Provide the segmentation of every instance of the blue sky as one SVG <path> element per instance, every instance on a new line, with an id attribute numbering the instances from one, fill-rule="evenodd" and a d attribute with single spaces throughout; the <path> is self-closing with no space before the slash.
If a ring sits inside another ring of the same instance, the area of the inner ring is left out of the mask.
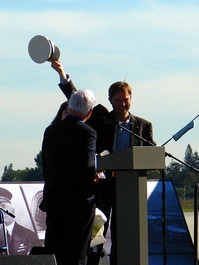
<path id="1" fill-rule="evenodd" d="M 8 1 L 0 1 L 0 15 L 1 19 L 0 30 L 0 62 L 0 118 L 1 124 L 0 137 L 1 141 L 0 150 L 0 176 L 6 164 L 12 163 L 14 169 L 22 169 L 35 166 L 34 158 L 40 150 L 44 131 L 55 115 L 59 106 L 65 99 L 57 85 L 59 81 L 58 76 L 51 68 L 49 61 L 39 65 L 32 61 L 28 54 L 28 44 L 31 38 L 37 35 L 43 35 L 52 40 L 59 48 L 61 52 L 61 60 L 65 69 L 71 76 L 77 88 L 90 89 L 94 91 L 98 103 L 102 103 L 111 111 L 111 107 L 107 99 L 107 90 L 113 82 L 126 79 L 133 87 L 133 98 L 131 112 L 152 122 L 154 131 L 154 138 L 158 145 L 162 144 L 195 117 L 199 112 L 198 102 L 199 98 L 199 1 L 155 1 L 151 0 L 131 1 L 62 0 Z M 188 132 L 176 142 L 172 139 L 166 146 L 166 151 L 183 160 L 186 147 L 189 143 L 193 150 L 199 152 L 198 134 L 199 130 L 199 118 L 197 118 L 193 129 Z M 167 164 L 171 161 L 166 157 Z"/>

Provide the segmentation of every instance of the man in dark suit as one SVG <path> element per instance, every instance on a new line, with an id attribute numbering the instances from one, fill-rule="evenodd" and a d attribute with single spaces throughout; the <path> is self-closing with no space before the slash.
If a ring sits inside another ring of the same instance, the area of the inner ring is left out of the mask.
<path id="1" fill-rule="evenodd" d="M 28 255 L 33 246 L 38 246 L 40 245 L 39 240 L 35 232 L 34 232 L 23 226 L 22 226 L 16 222 L 15 223 L 15 218 L 5 213 L 4 212 L 5 233 L 7 237 L 8 249 L 9 254 L 12 255 Z M 15 210 L 11 203 L 12 196 L 11 192 L 4 188 L 0 187 L 0 208 L 1 208 L 11 214 L 15 215 Z M 3 231 L 1 228 L 0 237 L 0 246 L 5 246 L 5 239 L 3 235 Z"/>
<path id="2" fill-rule="evenodd" d="M 88 252 L 90 244 L 95 208 L 95 161 L 96 131 L 85 123 L 91 115 L 94 103 L 94 96 L 91 91 L 79 90 L 70 97 L 68 108 L 68 116 L 63 120 L 50 126 L 45 130 L 42 148 L 42 154 L 44 178 L 45 183 L 43 195 L 43 201 L 40 208 L 47 213 L 46 224 L 47 226 L 45 238 L 45 252 L 51 254 L 55 254 L 58 265 L 63 265 L 67 264 L 74 265 L 86 265 Z"/>
<path id="3" fill-rule="evenodd" d="M 113 110 L 110 112 L 103 106 L 99 104 L 93 109 L 93 113 L 88 122 L 97 132 L 97 144 L 96 148 L 97 154 L 107 150 L 111 153 L 126 149 L 131 146 L 138 146 L 154 144 L 153 139 L 152 124 L 148 121 L 137 116 L 132 115 L 129 110 L 130 110 L 132 98 L 132 88 L 127 82 L 119 81 L 111 85 L 109 89 L 109 100 L 112 106 Z M 97 184 L 98 188 L 98 208 L 103 211 L 109 221 L 111 211 L 112 209 L 111 226 L 111 239 L 112 243 L 110 257 L 110 265 L 117 265 L 117 247 L 116 224 L 116 197 L 115 188 L 116 188 L 114 172 L 106 172 L 106 179 L 99 179 Z M 68 74 L 66 74 L 60 61 L 53 61 L 51 65 L 58 73 L 60 77 L 60 88 L 68 99 L 73 92 L 77 90 L 76 89 Z M 120 123 L 129 130 L 141 137 L 147 140 L 146 142 L 127 132 L 116 125 L 115 121 Z M 93 260 L 89 261 L 87 265 L 93 265 L 98 264 L 99 258 L 98 254 L 96 256 L 96 264 Z M 107 221 L 105 225 L 104 235 L 106 234 L 109 222 Z M 99 246 L 98 253 L 101 252 L 102 246 Z"/>

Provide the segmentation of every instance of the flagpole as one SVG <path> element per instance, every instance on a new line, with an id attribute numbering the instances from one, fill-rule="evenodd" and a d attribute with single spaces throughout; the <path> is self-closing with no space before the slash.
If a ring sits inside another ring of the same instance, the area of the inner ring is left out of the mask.
<path id="1" fill-rule="evenodd" d="M 192 120 L 193 122 L 198 116 L 199 118 L 199 114 Z"/>
<path id="2" fill-rule="evenodd" d="M 160 145 L 162 146 L 166 145 L 170 140 L 172 140 L 173 137 L 171 137 L 171 138 L 167 140 L 164 144 Z"/>
<path id="3" fill-rule="evenodd" d="M 181 129 L 169 139 L 163 144 L 161 145 L 163 146 L 167 144 L 168 142 L 174 138 L 175 141 L 176 141 L 185 134 L 188 130 L 192 129 L 194 125 L 193 121 L 198 117 L 199 117 L 199 113 L 195 118 L 191 120 L 188 124 Z M 175 136 L 178 135 L 177 140 L 176 138 L 175 140 Z"/>

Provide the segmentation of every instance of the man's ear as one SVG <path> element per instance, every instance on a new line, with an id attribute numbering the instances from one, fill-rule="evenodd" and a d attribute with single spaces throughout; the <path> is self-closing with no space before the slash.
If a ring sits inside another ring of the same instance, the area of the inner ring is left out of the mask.
<path id="1" fill-rule="evenodd" d="M 92 113 L 93 109 L 90 109 L 86 115 L 81 119 L 85 122 L 90 118 L 90 117 Z"/>
<path id="2" fill-rule="evenodd" d="M 93 109 L 90 109 L 88 113 L 89 117 L 91 116 Z"/>

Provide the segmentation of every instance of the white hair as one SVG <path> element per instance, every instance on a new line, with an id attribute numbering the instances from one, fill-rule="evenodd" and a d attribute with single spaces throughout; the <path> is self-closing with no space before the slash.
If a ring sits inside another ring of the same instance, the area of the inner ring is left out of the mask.
<path id="1" fill-rule="evenodd" d="M 68 109 L 69 110 L 76 111 L 74 112 L 79 113 L 85 115 L 92 109 L 93 109 L 95 102 L 95 97 L 92 91 L 90 90 L 79 90 L 75 92 L 74 92 L 70 98 L 69 100 Z"/>

